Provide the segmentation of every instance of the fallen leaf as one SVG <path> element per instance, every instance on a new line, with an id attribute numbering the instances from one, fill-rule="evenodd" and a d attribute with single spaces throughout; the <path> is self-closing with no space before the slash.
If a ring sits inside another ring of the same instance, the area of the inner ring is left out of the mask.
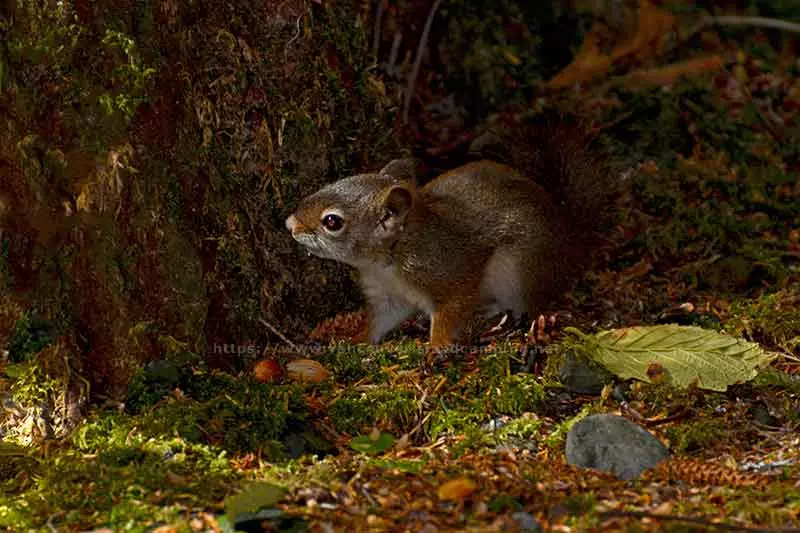
<path id="1" fill-rule="evenodd" d="M 439 499 L 447 501 L 457 501 L 464 500 L 475 492 L 478 488 L 478 486 L 475 482 L 468 478 L 458 478 L 446 482 L 440 486 L 437 492 Z"/>
<path id="2" fill-rule="evenodd" d="M 661 365 L 675 385 L 684 388 L 695 385 L 701 388 L 718 391 L 725 391 L 729 385 L 749 381 L 757 375 L 757 368 L 768 363 L 774 357 L 755 344 L 713 331 L 697 327 L 670 324 L 647 327 L 635 327 L 604 331 L 592 336 L 585 335 L 571 327 L 567 330 L 585 341 L 584 348 L 587 354 L 620 378 L 651 381 L 647 373 Z"/>

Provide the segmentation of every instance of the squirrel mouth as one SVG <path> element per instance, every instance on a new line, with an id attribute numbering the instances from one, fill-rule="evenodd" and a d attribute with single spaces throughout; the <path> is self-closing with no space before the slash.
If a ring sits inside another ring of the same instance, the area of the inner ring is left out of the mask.
<path id="1" fill-rule="evenodd" d="M 308 257 L 314 256 L 322 258 L 329 258 L 330 256 L 326 252 L 325 248 L 315 235 L 306 233 L 293 234 L 293 238 L 304 248 Z"/>

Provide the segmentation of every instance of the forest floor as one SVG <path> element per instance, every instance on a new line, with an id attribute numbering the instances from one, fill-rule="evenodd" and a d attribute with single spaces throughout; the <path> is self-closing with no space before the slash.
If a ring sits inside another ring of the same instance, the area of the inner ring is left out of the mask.
<path id="1" fill-rule="evenodd" d="M 149 364 L 132 382 L 126 403 L 97 404 L 70 437 L 33 446 L 0 442 L 0 527 L 10 531 L 400 531 L 775 531 L 800 529 L 800 184 L 800 64 L 757 39 L 724 52 L 712 73 L 688 72 L 688 79 L 634 89 L 606 86 L 580 104 L 615 119 L 600 124 L 602 142 L 613 156 L 625 189 L 617 222 L 590 271 L 571 294 L 549 311 L 557 320 L 492 332 L 472 348 L 429 364 L 423 324 L 411 320 L 395 336 L 375 348 L 345 340 L 364 323 L 361 314 L 345 314 L 320 325 L 303 345 L 293 341 L 265 350 L 264 361 L 240 376 L 208 369 L 201 359 L 174 342 L 163 361 Z M 586 333 L 632 326 L 671 323 L 698 326 L 752 341 L 775 357 L 756 377 L 720 392 L 662 382 L 612 382 L 593 394 L 571 393 L 559 380 L 572 326 Z M 671 459 L 631 481 L 566 464 L 565 436 L 575 421 L 594 413 L 618 413 L 645 427 L 670 449 Z M 46 386 L 8 366 L 4 381 L 17 387 Z"/>

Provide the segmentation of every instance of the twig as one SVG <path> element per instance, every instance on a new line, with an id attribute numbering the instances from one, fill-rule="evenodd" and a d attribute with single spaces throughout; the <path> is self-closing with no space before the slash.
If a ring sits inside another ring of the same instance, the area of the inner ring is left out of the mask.
<path id="1" fill-rule="evenodd" d="M 700 525 L 711 529 L 715 529 L 723 531 L 738 531 L 750 533 L 800 533 L 800 528 L 756 528 L 744 526 L 739 526 L 712 522 L 705 519 L 690 516 L 676 515 L 667 515 L 637 511 L 628 511 L 612 510 L 599 513 L 599 516 L 605 518 L 624 518 L 651 519 L 663 521 L 678 522 L 683 522 Z"/>
<path id="2" fill-rule="evenodd" d="M 60 512 L 54 514 L 49 517 L 46 523 L 49 529 L 52 533 L 57 533 L 58 529 L 54 526 L 53 521 L 54 519 L 64 513 Z"/>
<path id="3" fill-rule="evenodd" d="M 627 120 L 632 117 L 634 113 L 632 110 L 628 112 L 620 113 L 615 119 L 609 122 L 595 126 L 591 130 L 591 134 L 596 135 L 604 131 L 614 127 Z"/>
<path id="4" fill-rule="evenodd" d="M 423 31 L 419 42 L 417 51 L 413 66 L 409 78 L 406 92 L 404 100 L 403 121 L 405 125 L 408 121 L 409 110 L 414 88 L 421 64 L 422 56 L 426 46 L 433 20 L 442 0 L 435 0 L 427 17 Z"/>
<path id="5" fill-rule="evenodd" d="M 288 61 L 288 54 L 289 48 L 292 43 L 297 40 L 299 36 L 301 31 L 300 26 L 300 21 L 302 20 L 303 14 L 300 14 L 297 19 L 295 25 L 295 32 L 291 39 L 287 42 L 284 49 L 284 53 L 285 61 L 289 62 Z"/>
<path id="6" fill-rule="evenodd" d="M 672 415 L 666 417 L 655 419 L 657 418 L 652 418 L 643 420 L 644 424 L 648 427 L 653 427 L 664 424 L 669 423 L 682 418 L 688 414 L 688 410 L 684 407 L 682 407 L 677 412 Z"/>
<path id="7" fill-rule="evenodd" d="M 272 325 L 263 319 L 259 319 L 259 322 L 266 327 L 294 350 L 299 351 L 298 347 L 290 340 Z"/>
<path id="8" fill-rule="evenodd" d="M 373 39 L 373 56 L 377 64 L 379 48 L 381 31 L 381 25 L 383 13 L 383 0 L 377 0 L 375 27 Z"/>
<path id="9" fill-rule="evenodd" d="M 718 25 L 723 26 L 748 26 L 783 30 L 793 32 L 800 32 L 800 24 L 782 20 L 755 16 L 747 17 L 728 15 L 726 16 L 708 16 L 700 19 L 696 26 L 690 29 L 685 35 L 681 37 L 680 41 L 685 42 L 697 33 L 710 26 Z"/>
<path id="10" fill-rule="evenodd" d="M 726 16 L 711 16 L 701 20 L 701 24 L 710 25 L 748 26 L 775 29 L 800 33 L 800 23 L 795 23 L 783 20 L 764 17 L 752 16 L 739 16 L 730 15 Z"/>

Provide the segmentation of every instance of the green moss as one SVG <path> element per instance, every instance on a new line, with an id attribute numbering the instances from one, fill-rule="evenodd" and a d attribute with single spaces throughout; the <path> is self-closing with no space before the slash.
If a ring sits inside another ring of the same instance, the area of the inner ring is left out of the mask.
<path id="1" fill-rule="evenodd" d="M 510 511 L 517 511 L 522 509 L 522 506 L 518 498 L 505 494 L 500 494 L 495 496 L 489 501 L 488 506 L 489 511 L 493 513 L 500 513 Z"/>
<path id="2" fill-rule="evenodd" d="M 184 516 L 186 505 L 215 506 L 230 490 L 230 484 L 241 478 L 231 470 L 225 453 L 206 446 L 190 444 L 169 435 L 151 439 L 137 431 L 138 422 L 123 415 L 110 413 L 93 416 L 79 427 L 73 439 L 75 449 L 59 449 L 31 464 L 34 468 L 26 473 L 24 482 L 16 479 L 18 491 L 12 496 L 0 500 L 0 526 L 23 530 L 44 528 L 48 520 L 56 529 L 84 529 L 87 525 L 142 531 L 154 525 L 172 522 Z"/>
<path id="3" fill-rule="evenodd" d="M 475 410 L 452 408 L 448 409 L 443 405 L 432 414 L 429 426 L 429 431 L 432 440 L 436 440 L 440 435 L 450 434 L 473 433 L 480 430 L 481 424 L 487 421 L 487 417 L 486 413 Z"/>
<path id="4" fill-rule="evenodd" d="M 397 388 L 391 389 L 376 387 L 363 392 L 350 391 L 338 398 L 329 408 L 328 413 L 334 425 L 338 430 L 352 435 L 362 433 L 369 430 L 371 426 L 379 425 L 397 433 L 404 433 L 413 428 L 414 416 L 418 408 L 417 398 L 414 391 Z"/>
<path id="5" fill-rule="evenodd" d="M 60 379 L 50 376 L 43 370 L 42 365 L 35 361 L 21 364 L 13 369 L 15 378 L 11 387 L 11 395 L 16 403 L 27 408 L 34 406 L 40 407 L 47 404 L 48 400 L 57 395 L 63 389 L 63 384 Z"/>
<path id="6" fill-rule="evenodd" d="M 764 294 L 755 299 L 741 300 L 734 301 L 728 311 L 729 317 L 725 324 L 725 329 L 732 334 L 738 336 L 745 336 L 768 345 L 778 347 L 790 353 L 796 353 L 800 345 L 800 288 L 794 286 L 771 294 Z"/>
<path id="7" fill-rule="evenodd" d="M 534 416 L 523 416 L 516 419 L 512 420 L 497 432 L 497 436 L 499 440 L 518 439 L 522 439 L 529 440 L 538 438 L 542 425 L 542 421 L 538 418 Z"/>
<path id="8" fill-rule="evenodd" d="M 577 415 L 563 421 L 557 425 L 545 439 L 545 445 L 553 449 L 560 449 L 564 444 L 567 435 L 570 430 L 576 423 L 590 415 L 593 409 L 591 405 L 585 405 Z"/>
<path id="9" fill-rule="evenodd" d="M 717 419 L 705 419 L 699 421 L 673 426 L 667 429 L 666 435 L 670 442 L 670 448 L 678 453 L 690 453 L 697 450 L 711 448 L 723 438 L 730 430 L 730 426 L 727 422 Z"/>
<path id="10" fill-rule="evenodd" d="M 517 416 L 525 412 L 534 411 L 540 408 L 545 398 L 544 391 L 536 376 L 529 374 L 518 374 L 506 378 L 500 387 L 487 391 L 486 402 L 487 412 Z"/>
<path id="11" fill-rule="evenodd" d="M 241 452 L 253 451 L 264 448 L 279 454 L 282 447 L 279 441 L 292 424 L 302 425 L 306 415 L 305 403 L 301 391 L 295 386 L 274 386 L 239 380 L 236 388 L 218 396 L 203 400 L 191 398 L 171 399 L 143 416 L 143 431 L 152 436 L 175 434 L 190 442 L 215 444 L 227 450 Z"/>
<path id="12" fill-rule="evenodd" d="M 321 449 L 321 444 L 310 431 L 305 435 L 308 410 L 302 390 L 297 384 L 279 385 L 258 383 L 250 377 L 232 375 L 224 372 L 205 370 L 200 357 L 177 346 L 166 358 L 149 363 L 134 377 L 129 387 L 126 405 L 128 412 L 140 415 L 143 431 L 150 436 L 177 435 L 189 442 L 217 445 L 232 452 L 245 452 L 265 449 L 274 456 L 282 455 L 285 447 L 292 448 L 299 444 L 290 439 L 301 438 L 310 449 Z"/>
<path id="13" fill-rule="evenodd" d="M 33 312 L 28 312 L 17 321 L 8 343 L 9 356 L 12 362 L 20 362 L 29 360 L 45 347 L 51 344 L 55 335 L 55 328 L 54 324 L 37 313 Z"/>
<path id="14" fill-rule="evenodd" d="M 504 415 L 515 417 L 527 412 L 534 412 L 541 408 L 545 397 L 543 388 L 537 377 L 530 374 L 502 375 L 498 376 L 481 372 L 466 379 L 460 388 L 446 392 L 439 399 L 438 409 L 432 412 L 429 429 L 433 440 L 443 433 L 473 433 L 477 430 L 486 433 L 481 427 L 493 417 Z"/>
<path id="15" fill-rule="evenodd" d="M 795 375 L 780 371 L 771 368 L 767 368 L 760 371 L 752 383 L 755 387 L 772 388 L 785 390 L 796 394 L 800 394 L 800 379 Z"/>
<path id="16" fill-rule="evenodd" d="M 335 375 L 338 383 L 348 384 L 368 378 L 369 382 L 376 383 L 386 381 L 388 375 L 384 369 L 388 367 L 397 367 L 402 370 L 409 369 L 417 369 L 423 360 L 425 353 L 424 347 L 412 340 L 403 340 L 395 343 L 390 342 L 375 346 L 345 342 L 335 342 L 326 347 L 320 349 L 322 353 L 319 358 L 320 362 Z"/>

